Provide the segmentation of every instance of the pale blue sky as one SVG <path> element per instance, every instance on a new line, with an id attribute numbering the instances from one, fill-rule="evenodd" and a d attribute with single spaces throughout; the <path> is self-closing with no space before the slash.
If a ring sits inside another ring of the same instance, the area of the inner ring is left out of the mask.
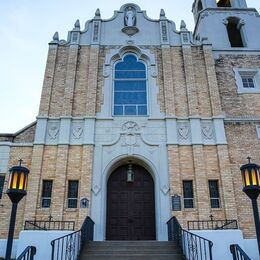
<path id="1" fill-rule="evenodd" d="M 118 9 L 128 1 L 120 0 L 109 0 L 111 1 L 100 0 L 93 1 L 85 0 L 0 0 L 0 58 L 1 56 L 0 68 L 0 133 L 12 133 L 17 131 L 34 121 L 37 116 L 45 67 L 48 48 L 48 42 L 50 42 L 55 31 L 59 32 L 60 38 L 67 39 L 67 32 L 72 29 L 76 19 L 80 19 L 82 28 L 86 21 L 93 18 L 96 9 L 100 8 L 102 18 L 109 18 L 113 16 L 113 11 Z M 150 0 L 137 0 L 133 2 L 140 6 L 142 10 L 146 10 L 149 17 L 157 19 L 161 8 L 165 10 L 167 18 L 173 20 L 179 29 L 180 21 L 184 19 L 189 30 L 193 30 L 193 16 L 191 12 L 191 7 L 194 0 L 162 0 L 158 1 Z M 248 6 L 260 10 L 260 0 L 247 0 Z"/>

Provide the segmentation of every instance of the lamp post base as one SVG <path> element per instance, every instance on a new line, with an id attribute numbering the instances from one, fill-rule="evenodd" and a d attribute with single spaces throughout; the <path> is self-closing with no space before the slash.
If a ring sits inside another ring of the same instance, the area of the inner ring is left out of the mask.
<path id="1" fill-rule="evenodd" d="M 10 260 L 11 258 L 12 248 L 13 240 L 15 225 L 16 215 L 17 211 L 17 207 L 18 203 L 12 203 L 11 217 L 10 220 L 9 229 L 7 245 L 6 249 L 6 253 L 5 260 Z"/>

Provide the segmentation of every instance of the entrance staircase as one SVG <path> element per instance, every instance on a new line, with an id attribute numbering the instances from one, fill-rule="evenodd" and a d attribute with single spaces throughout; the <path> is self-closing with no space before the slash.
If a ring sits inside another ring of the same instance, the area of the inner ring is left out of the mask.
<path id="1" fill-rule="evenodd" d="M 177 245 L 172 241 L 168 242 L 154 241 L 104 241 L 100 242 L 94 241 L 88 241 L 82 250 L 80 256 L 79 260 L 135 260 L 147 260 L 145 259 L 154 260 L 183 260 L 181 252 Z"/>

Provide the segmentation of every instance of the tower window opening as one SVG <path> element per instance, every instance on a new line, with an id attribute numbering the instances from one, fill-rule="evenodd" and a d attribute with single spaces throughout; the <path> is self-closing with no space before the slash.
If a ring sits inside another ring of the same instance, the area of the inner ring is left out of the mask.
<path id="1" fill-rule="evenodd" d="M 220 7 L 231 7 L 231 3 L 230 0 L 217 0 L 217 6 Z"/>
<path id="2" fill-rule="evenodd" d="M 203 6 L 201 0 L 199 0 L 197 6 L 197 12 L 200 12 L 203 8 Z"/>
<path id="3" fill-rule="evenodd" d="M 241 28 L 239 28 L 239 19 L 235 18 L 230 18 L 232 19 L 228 19 L 227 29 L 229 40 L 232 48 L 233 47 L 244 47 L 244 46 L 241 33 Z"/>

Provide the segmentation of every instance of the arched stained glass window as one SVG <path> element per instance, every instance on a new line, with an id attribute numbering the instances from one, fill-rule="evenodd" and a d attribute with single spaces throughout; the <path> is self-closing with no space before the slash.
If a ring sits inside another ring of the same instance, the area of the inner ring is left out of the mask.
<path id="1" fill-rule="evenodd" d="M 147 89 L 146 85 L 147 80 L 146 73 L 146 67 L 144 63 L 137 61 L 137 58 L 133 54 L 129 54 L 124 57 L 123 62 L 119 62 L 115 65 L 114 86 L 114 115 L 131 116 L 138 116 L 147 115 Z"/>

